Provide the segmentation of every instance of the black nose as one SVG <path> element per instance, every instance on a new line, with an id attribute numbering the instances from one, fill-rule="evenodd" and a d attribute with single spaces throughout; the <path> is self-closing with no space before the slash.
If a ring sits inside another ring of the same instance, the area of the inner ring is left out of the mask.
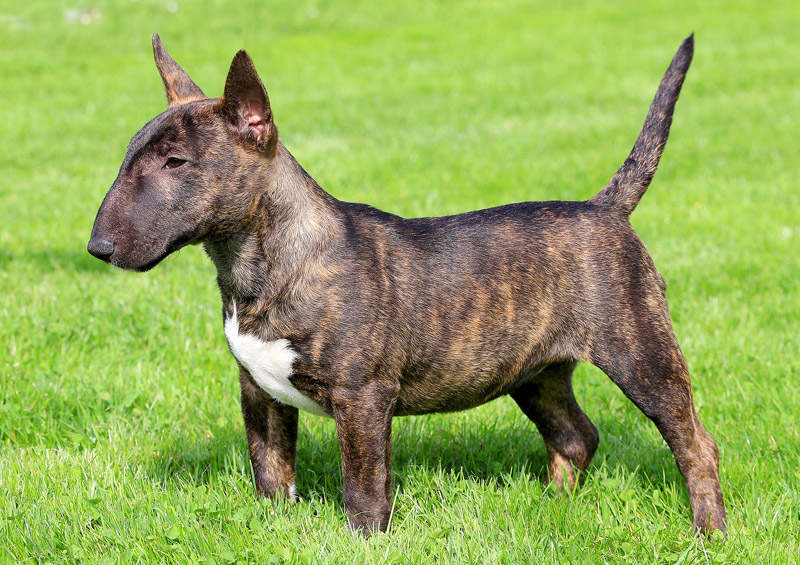
<path id="1" fill-rule="evenodd" d="M 87 247 L 89 253 L 98 258 L 105 261 L 113 254 L 115 245 L 111 242 L 107 240 L 98 238 L 91 238 Z"/>

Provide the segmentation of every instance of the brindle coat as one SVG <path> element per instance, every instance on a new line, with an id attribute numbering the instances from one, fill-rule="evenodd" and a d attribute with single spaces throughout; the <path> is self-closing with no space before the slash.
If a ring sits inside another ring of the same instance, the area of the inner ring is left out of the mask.
<path id="1" fill-rule="evenodd" d="M 133 137 L 118 176 L 97 213 L 88 251 L 118 267 L 144 271 L 184 245 L 202 243 L 217 268 L 225 320 L 236 310 L 242 331 L 266 341 L 287 338 L 296 354 L 290 383 L 335 419 L 342 454 L 343 498 L 350 525 L 365 532 L 386 529 L 390 513 L 390 433 L 392 416 L 467 409 L 509 393 L 540 430 L 549 453 L 549 478 L 571 487 L 589 465 L 598 443 L 598 432 L 576 402 L 570 380 L 577 361 L 586 359 L 603 370 L 656 425 L 671 449 L 687 482 L 697 530 L 725 529 L 725 512 L 719 483 L 717 446 L 696 417 L 687 366 L 672 330 L 665 297 L 665 283 L 627 220 L 654 174 L 668 136 L 673 110 L 694 50 L 692 36 L 684 41 L 663 78 L 632 153 L 602 192 L 585 202 L 525 202 L 447 217 L 406 219 L 360 204 L 341 202 L 322 190 L 280 142 L 266 92 L 248 55 L 242 50 L 234 57 L 221 99 L 209 99 L 166 52 L 156 34 L 153 39 L 156 62 L 166 88 L 169 107 Z M 241 401 L 257 492 L 270 497 L 294 494 L 298 409 L 272 400 L 240 363 Z"/>

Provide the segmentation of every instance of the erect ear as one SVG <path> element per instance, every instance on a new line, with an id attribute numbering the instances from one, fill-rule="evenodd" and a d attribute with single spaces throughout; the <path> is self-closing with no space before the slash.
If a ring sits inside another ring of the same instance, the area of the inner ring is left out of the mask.
<path id="1" fill-rule="evenodd" d="M 233 59 L 226 81 L 224 93 L 217 107 L 245 143 L 253 146 L 259 151 L 270 155 L 274 153 L 277 143 L 277 129 L 274 124 L 268 96 L 250 57 L 244 50 L 240 50 Z"/>
<path id="2" fill-rule="evenodd" d="M 189 102 L 206 98 L 203 92 L 165 50 L 157 33 L 152 36 L 152 42 L 155 61 L 165 87 L 169 107 L 171 107 Z"/>

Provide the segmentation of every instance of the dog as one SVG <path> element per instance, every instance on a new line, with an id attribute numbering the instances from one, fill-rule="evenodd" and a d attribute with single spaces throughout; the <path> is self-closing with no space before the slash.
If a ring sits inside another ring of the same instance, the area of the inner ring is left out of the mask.
<path id="1" fill-rule="evenodd" d="M 242 49 L 233 58 L 221 98 L 208 98 L 166 51 L 157 34 L 152 37 L 155 60 L 166 90 L 168 109 L 151 120 L 132 138 L 118 175 L 99 208 L 88 245 L 89 253 L 117 267 L 144 272 L 183 246 L 201 243 L 216 267 L 225 336 L 239 367 L 242 411 L 257 493 L 267 497 L 296 497 L 295 474 L 298 409 L 334 418 L 340 447 L 344 505 L 349 526 L 365 534 L 386 529 L 390 518 L 390 441 L 392 417 L 463 410 L 509 394 L 542 434 L 549 458 L 549 481 L 571 490 L 587 470 L 598 443 L 598 431 L 576 402 L 571 383 L 574 366 L 583 359 L 602 369 L 658 428 L 687 482 L 695 531 L 726 530 L 726 515 L 719 481 L 717 445 L 695 415 L 688 368 L 670 324 L 663 279 L 627 219 L 652 181 L 669 133 L 674 107 L 693 55 L 693 35 L 684 40 L 664 75 L 632 151 L 605 188 L 587 201 L 524 202 L 444 217 L 405 219 L 362 204 L 337 201 L 311 178 L 279 140 L 268 96 L 250 57 Z"/>

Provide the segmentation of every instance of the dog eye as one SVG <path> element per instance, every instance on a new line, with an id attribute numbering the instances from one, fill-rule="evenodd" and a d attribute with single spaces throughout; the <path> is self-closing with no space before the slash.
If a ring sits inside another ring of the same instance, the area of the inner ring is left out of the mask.
<path id="1" fill-rule="evenodd" d="M 163 168 L 169 169 L 173 169 L 179 167 L 184 164 L 186 160 L 178 158 L 172 157 L 167 160 Z"/>

